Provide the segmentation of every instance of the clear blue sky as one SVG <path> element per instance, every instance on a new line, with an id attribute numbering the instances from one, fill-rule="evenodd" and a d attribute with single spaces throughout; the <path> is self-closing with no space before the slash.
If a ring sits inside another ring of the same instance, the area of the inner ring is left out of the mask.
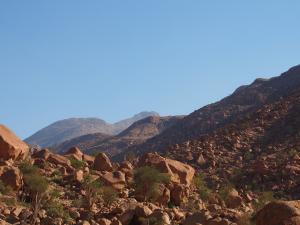
<path id="1" fill-rule="evenodd" d="M 253 0 L 251 1 L 181 0 L 95 0 L 81 1 L 77 0 L 21 1 L 1 0 L 0 5 L 0 122 L 8 126 L 24 139 L 39 129 L 57 120 L 72 117 L 99 117 L 111 122 L 130 116 L 142 110 L 154 110 L 163 115 L 187 114 L 209 103 L 216 101 L 229 94 L 242 84 L 249 84 L 257 77 L 268 77 L 277 75 L 300 62 L 300 1 Z"/>

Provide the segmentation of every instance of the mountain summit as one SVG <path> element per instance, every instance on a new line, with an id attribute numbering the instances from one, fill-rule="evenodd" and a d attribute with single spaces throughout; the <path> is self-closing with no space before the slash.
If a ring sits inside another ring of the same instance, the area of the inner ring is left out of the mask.
<path id="1" fill-rule="evenodd" d="M 116 135 L 126 129 L 135 122 L 141 119 L 151 116 L 158 116 L 159 114 L 155 112 L 149 111 L 144 111 L 133 116 L 133 117 L 122 120 L 113 124 L 108 123 L 102 119 L 96 118 L 71 118 L 62 120 L 55 122 L 44 128 L 38 131 L 31 136 L 25 139 L 25 142 L 31 145 L 38 145 L 42 147 L 49 147 L 77 137 L 89 134 L 97 133 L 101 133 L 107 135 Z"/>

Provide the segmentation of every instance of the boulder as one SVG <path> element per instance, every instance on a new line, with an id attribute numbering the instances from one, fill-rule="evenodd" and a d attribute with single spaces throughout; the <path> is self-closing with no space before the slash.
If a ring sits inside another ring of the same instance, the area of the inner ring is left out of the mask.
<path id="1" fill-rule="evenodd" d="M 157 210 L 156 210 L 149 216 L 150 220 L 153 219 L 155 220 L 153 221 L 159 221 L 159 224 L 164 225 L 170 225 L 171 223 L 169 215 L 165 212 L 159 209 Z"/>
<path id="2" fill-rule="evenodd" d="M 275 201 L 268 204 L 256 214 L 256 225 L 300 225 L 300 201 Z"/>
<path id="3" fill-rule="evenodd" d="M 46 149 L 41 149 L 43 150 L 38 151 L 31 156 L 36 159 L 40 159 L 47 160 L 52 153 L 50 150 Z"/>
<path id="4" fill-rule="evenodd" d="M 237 208 L 241 206 L 242 206 L 243 202 L 243 200 L 240 196 L 237 190 L 233 189 L 228 193 L 228 195 L 226 199 L 226 206 L 233 209 Z"/>
<path id="5" fill-rule="evenodd" d="M 99 153 L 95 158 L 93 167 L 94 167 L 95 170 L 102 171 L 106 171 L 111 172 L 113 169 L 112 164 L 110 160 L 106 155 L 107 154 L 102 153 Z"/>
<path id="6" fill-rule="evenodd" d="M 70 160 L 63 156 L 56 154 L 50 154 L 47 160 L 49 162 L 53 164 L 58 165 L 65 167 L 70 167 L 71 165 L 71 164 Z"/>
<path id="7" fill-rule="evenodd" d="M 188 187 L 186 185 L 176 184 L 175 184 L 171 191 L 171 199 L 172 201 L 176 206 L 180 206 L 182 203 L 186 203 L 188 200 L 189 192 L 190 192 Z"/>
<path id="8" fill-rule="evenodd" d="M 124 172 L 130 171 L 133 170 L 133 165 L 128 161 L 124 161 L 124 163 L 123 161 L 119 167 L 119 171 L 120 170 Z"/>
<path id="9" fill-rule="evenodd" d="M 80 183 L 81 182 L 84 180 L 84 172 L 82 170 L 78 170 L 74 172 L 74 177 L 73 177 L 75 181 Z"/>
<path id="10" fill-rule="evenodd" d="M 76 147 L 73 147 L 71 148 L 63 154 L 66 156 L 68 156 L 81 161 L 83 158 L 83 154 L 80 150 L 80 149 Z"/>
<path id="11" fill-rule="evenodd" d="M 165 158 L 161 156 L 156 153 L 148 153 L 143 156 L 139 161 L 139 166 L 149 166 L 154 167 L 160 171 L 160 172 L 169 174 L 172 182 L 177 183 L 188 185 L 190 185 L 193 179 L 195 172 L 195 171 L 192 167 L 188 165 L 172 159 Z"/>
<path id="12" fill-rule="evenodd" d="M 157 189 L 158 193 L 158 195 L 156 199 L 155 198 L 155 202 L 162 206 L 166 206 L 170 201 L 170 190 L 166 187 L 164 185 L 160 184 Z"/>
<path id="13" fill-rule="evenodd" d="M 98 220 L 98 224 L 101 225 L 111 225 L 111 221 L 107 219 L 103 218 L 102 218 Z"/>
<path id="14" fill-rule="evenodd" d="M 138 205 L 137 206 L 135 210 L 135 215 L 138 217 L 148 217 L 151 213 L 152 215 L 152 211 L 148 206 L 140 204 Z"/>
<path id="15" fill-rule="evenodd" d="M 100 175 L 100 180 L 106 184 L 107 185 L 112 187 L 117 190 L 121 190 L 125 187 L 126 183 L 125 174 L 119 171 L 115 171 L 117 172 L 105 172 L 104 174 Z"/>
<path id="16" fill-rule="evenodd" d="M 22 185 L 22 181 L 21 174 L 20 170 L 16 167 L 10 166 L 3 166 L 1 167 L 0 168 L 0 179 L 4 184 L 9 186 L 14 190 L 18 190 Z"/>
<path id="17" fill-rule="evenodd" d="M 207 222 L 208 222 L 210 218 L 211 220 L 211 216 L 208 212 L 200 211 L 202 212 L 197 212 L 189 216 L 184 220 L 182 224 L 185 225 L 194 225 L 203 224 L 207 224 Z"/>
<path id="18" fill-rule="evenodd" d="M 11 159 L 16 160 L 21 160 L 25 158 L 29 155 L 29 147 L 26 143 L 21 140 L 11 131 L 6 127 L 4 125 L 0 125 L 0 160 L 4 160 L 3 161 Z"/>
<path id="19" fill-rule="evenodd" d="M 95 158 L 95 157 L 85 154 L 83 154 L 82 160 L 88 163 L 89 165 L 93 165 Z"/>
<path id="20" fill-rule="evenodd" d="M 111 225 L 122 225 L 122 223 L 117 219 L 113 220 L 112 219 Z"/>

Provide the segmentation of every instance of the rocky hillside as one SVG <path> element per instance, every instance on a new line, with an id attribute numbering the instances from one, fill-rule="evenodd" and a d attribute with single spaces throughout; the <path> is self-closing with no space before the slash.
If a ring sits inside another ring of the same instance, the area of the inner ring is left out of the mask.
<path id="1" fill-rule="evenodd" d="M 95 118 L 74 118 L 58 121 L 40 130 L 31 136 L 26 139 L 25 138 L 25 142 L 31 145 L 37 145 L 41 147 L 48 147 L 56 145 L 68 140 L 81 136 L 89 134 L 98 133 L 102 133 L 108 135 L 115 135 L 121 132 L 135 122 L 146 117 L 159 114 L 152 112 L 142 112 L 130 118 L 113 124 L 110 124 L 101 119 Z"/>
<path id="2" fill-rule="evenodd" d="M 168 149 L 168 154 L 175 158 L 189 163 L 206 172 L 212 183 L 221 183 L 227 180 L 239 186 L 254 188 L 276 192 L 280 195 L 295 198 L 300 198 L 299 191 L 300 184 L 297 178 L 300 174 L 300 160 L 299 156 L 300 148 L 300 89 L 298 89 L 286 96 L 237 118 L 223 128 L 218 129 L 212 133 L 184 143 L 180 145 L 176 145 Z"/>
<path id="3" fill-rule="evenodd" d="M 202 136 L 213 132 L 234 122 L 237 117 L 242 117 L 248 115 L 248 112 L 255 111 L 267 104 L 289 95 L 295 90 L 300 87 L 300 66 L 295 66 L 280 76 L 269 79 L 257 79 L 252 84 L 238 88 L 233 94 L 215 103 L 204 107 L 190 114 L 169 129 L 167 129 L 159 135 L 149 140 L 146 143 L 129 150 L 140 151 L 162 151 L 171 146 L 182 143 L 187 141 L 196 139 Z"/>
<path id="4" fill-rule="evenodd" d="M 241 186 L 235 187 L 224 182 L 221 186 L 208 183 L 205 177 L 207 170 L 197 170 L 190 165 L 167 157 L 163 157 L 156 153 L 149 153 L 115 165 L 104 153 L 100 153 L 95 157 L 88 156 L 76 148 L 71 148 L 63 155 L 56 154 L 46 149 L 39 151 L 30 152 L 28 146 L 5 127 L 1 125 L 0 134 L 1 153 L 0 158 L 0 224 L 7 225 L 17 224 L 30 225 L 172 225 L 248 225 L 252 224 L 261 225 L 299 225 L 300 217 L 300 201 L 275 201 L 271 193 L 248 189 Z M 295 160 L 300 157 L 297 153 L 292 156 Z M 258 188 L 263 187 L 260 183 L 257 183 Z M 296 178 L 294 182 L 299 182 Z M 262 173 L 259 174 L 263 179 Z"/>
<path id="5" fill-rule="evenodd" d="M 57 152 L 64 152 L 68 150 L 73 147 L 77 147 L 83 150 L 84 151 L 93 147 L 104 141 L 113 137 L 113 136 L 101 133 L 91 133 L 93 134 L 89 134 L 77 137 L 66 141 L 57 145 L 52 146 L 51 149 L 52 149 Z"/>
<path id="6" fill-rule="evenodd" d="M 124 151 L 129 147 L 135 145 L 140 144 L 153 137 L 159 134 L 164 130 L 178 122 L 184 116 L 163 117 L 155 116 L 151 116 L 144 119 L 142 119 L 134 123 L 128 128 L 119 134 L 115 136 L 108 138 L 105 137 L 101 134 L 94 134 L 82 136 L 65 142 L 55 147 L 53 147 L 56 151 L 63 152 L 74 146 L 80 147 L 83 151 L 90 154 L 97 152 L 104 152 L 109 155 L 112 156 Z"/>

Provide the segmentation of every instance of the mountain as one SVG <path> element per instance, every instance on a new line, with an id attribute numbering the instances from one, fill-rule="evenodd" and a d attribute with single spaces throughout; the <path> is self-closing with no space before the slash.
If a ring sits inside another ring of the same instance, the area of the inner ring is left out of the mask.
<path id="1" fill-rule="evenodd" d="M 159 118 L 159 114 L 153 111 L 149 112 L 142 112 L 133 116 L 132 118 L 125 119 L 118 122 L 114 124 L 113 129 L 114 134 L 118 134 L 125 130 L 126 129 L 130 126 L 137 121 L 141 120 L 142 119 L 146 118 L 150 116 L 158 116 Z"/>
<path id="2" fill-rule="evenodd" d="M 77 137 L 63 142 L 53 146 L 51 146 L 51 149 L 53 149 L 57 152 L 64 152 L 75 146 L 79 148 L 84 151 L 98 144 L 99 143 L 103 142 L 103 141 L 112 137 L 113 136 L 101 133 L 91 133 L 93 134 L 88 134 Z"/>
<path id="3" fill-rule="evenodd" d="M 173 126 L 165 130 L 160 134 L 150 139 L 146 142 L 127 150 L 130 151 L 143 152 L 158 151 L 164 151 L 170 147 L 188 141 L 196 139 L 200 137 L 211 133 L 233 122 L 239 117 L 243 117 L 249 112 L 257 110 L 263 106 L 264 104 L 271 103 L 290 94 L 294 90 L 300 87 L 300 66 L 296 66 L 279 76 L 269 79 L 256 79 L 252 84 L 243 86 L 239 88 L 231 95 L 218 102 L 208 105 L 192 113 L 181 120 Z"/>
<path id="4" fill-rule="evenodd" d="M 123 120 L 114 124 L 110 124 L 101 119 L 95 118 L 72 118 L 58 121 L 40 130 L 31 136 L 26 139 L 25 138 L 25 142 L 31 145 L 38 145 L 42 147 L 46 147 L 53 146 L 68 140 L 85 135 L 90 134 L 96 133 L 100 133 L 108 135 L 115 135 L 127 128 L 133 123 L 143 118 L 154 115 L 159 115 L 155 112 L 142 112 L 130 118 Z"/>
<path id="5" fill-rule="evenodd" d="M 229 180 L 240 188 L 250 187 L 277 192 L 281 195 L 287 195 L 296 198 L 300 197 L 299 191 L 300 185 L 298 177 L 300 172 L 300 84 L 297 89 L 290 89 L 289 94 L 280 97 L 242 115 L 238 116 L 225 126 L 209 134 L 190 140 L 178 145 L 175 145 L 167 149 L 168 154 L 180 161 L 187 162 L 205 173 L 207 177 L 218 177 L 218 181 L 209 180 L 210 182 L 221 183 Z M 297 76 L 300 77 L 300 70 Z"/>
<path id="6" fill-rule="evenodd" d="M 57 152 L 63 152 L 74 146 L 79 147 L 84 153 L 104 152 L 112 156 L 122 152 L 129 147 L 135 145 L 140 144 L 153 137 L 157 135 L 167 128 L 173 125 L 184 117 L 182 116 L 175 116 L 163 117 L 155 116 L 151 116 L 143 119 L 139 120 L 123 131 L 119 134 L 112 137 L 108 137 L 104 135 L 99 133 L 86 135 L 69 140 L 57 146 L 53 147 Z"/>

